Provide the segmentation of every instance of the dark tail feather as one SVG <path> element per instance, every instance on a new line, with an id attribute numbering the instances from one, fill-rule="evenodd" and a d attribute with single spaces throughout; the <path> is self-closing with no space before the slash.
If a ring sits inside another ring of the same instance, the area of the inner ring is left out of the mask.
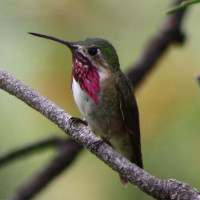
<path id="1" fill-rule="evenodd" d="M 138 154 L 137 158 L 132 159 L 132 162 L 136 164 L 136 165 L 142 169 L 143 169 L 143 164 L 141 151 L 139 155 L 139 153 L 138 151 L 139 156 Z"/>

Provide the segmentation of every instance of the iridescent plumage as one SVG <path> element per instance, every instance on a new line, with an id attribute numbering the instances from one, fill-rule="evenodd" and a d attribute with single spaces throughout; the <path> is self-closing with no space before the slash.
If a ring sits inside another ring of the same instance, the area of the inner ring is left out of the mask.
<path id="1" fill-rule="evenodd" d="M 97 135 L 101 137 L 116 150 L 128 159 L 143 169 L 143 167 L 140 138 L 139 116 L 138 109 L 132 86 L 129 80 L 126 76 L 120 69 L 118 57 L 115 49 L 108 41 L 96 38 L 91 38 L 76 42 L 69 42 L 62 40 L 53 37 L 35 33 L 30 33 L 32 34 L 41 37 L 47 38 L 64 44 L 69 47 L 72 53 L 72 90 L 75 101 L 80 111 L 88 123 L 91 130 Z M 126 183 L 122 176 L 122 182 Z"/>

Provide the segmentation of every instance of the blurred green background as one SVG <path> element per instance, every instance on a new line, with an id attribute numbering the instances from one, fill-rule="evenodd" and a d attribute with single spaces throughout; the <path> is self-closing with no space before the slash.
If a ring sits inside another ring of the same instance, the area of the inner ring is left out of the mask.
<path id="1" fill-rule="evenodd" d="M 98 0 L 94 1 L 90 0 L 36 0 L 32 1 L 20 0 L 1 0 L 0 7 L 0 68 L 7 71 L 57 104 L 73 116 L 82 117 L 75 105 L 71 92 L 71 53 L 67 48 L 57 43 L 28 35 L 29 31 L 55 36 L 70 41 L 74 41 L 90 37 L 97 37 L 106 38 L 115 46 L 119 56 L 122 70 L 126 71 L 131 63 L 136 61 L 146 43 L 166 17 L 164 13 L 169 10 L 171 1 L 145 0 Z M 136 93 L 140 114 L 142 141 L 142 147 L 145 170 L 161 179 L 173 178 L 183 181 L 200 190 L 200 182 L 199 178 L 200 170 L 200 126 L 199 122 L 200 108 L 199 104 L 200 90 L 193 77 L 199 72 L 200 32 L 199 20 L 200 16 L 200 7 L 198 4 L 190 8 L 184 22 L 184 29 L 187 35 L 187 40 L 184 46 L 171 46 L 167 52 L 157 64 L 157 68 L 147 77 Z M 148 200 L 152 199 L 130 184 L 126 189 L 121 184 L 117 173 L 113 171 L 85 149 L 79 156 L 74 164 L 58 177 L 44 190 L 34 200 L 61 200 L 66 199 L 75 200 L 80 199 L 84 200 L 125 199 Z M 65 137 L 65 134 L 43 116 L 15 98 L 0 90 L 0 150 L 2 154 L 12 149 L 55 135 Z M 4 200 L 13 194 L 19 186 L 32 176 L 56 154 L 53 149 L 23 158 L 0 169 L 0 200 Z"/>

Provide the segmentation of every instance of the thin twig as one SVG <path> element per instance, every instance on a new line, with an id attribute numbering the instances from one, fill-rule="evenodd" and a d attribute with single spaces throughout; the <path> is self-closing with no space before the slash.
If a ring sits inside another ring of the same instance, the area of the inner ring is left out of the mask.
<path id="1" fill-rule="evenodd" d="M 42 150 L 49 147 L 58 147 L 63 143 L 63 139 L 61 138 L 56 137 L 52 137 L 41 141 L 35 142 L 24 147 L 17 149 L 15 149 L 1 156 L 0 157 L 0 167 L 10 162 L 22 157 L 26 156 L 26 155 L 31 153 L 35 153 L 40 150 Z"/>
<path id="2" fill-rule="evenodd" d="M 53 179 L 57 176 L 68 166 L 73 162 L 82 148 L 79 144 L 71 139 L 66 139 L 62 145 L 61 146 L 58 152 L 56 157 L 50 162 L 50 164 L 33 177 L 18 190 L 15 195 L 11 197 L 10 200 L 25 200 L 30 199 L 41 190 Z"/>
<path id="3" fill-rule="evenodd" d="M 180 199 L 195 200 L 200 200 L 200 195 L 197 190 L 192 188 L 188 185 L 175 180 L 170 180 L 162 181 L 149 174 L 132 163 L 115 151 L 108 145 L 104 143 L 96 150 L 92 151 L 92 144 L 100 139 L 88 130 L 88 128 L 82 124 L 78 123 L 77 124 L 70 120 L 71 116 L 65 112 L 53 103 L 37 92 L 27 86 L 4 71 L 0 70 L 0 88 L 11 94 L 15 96 L 34 109 L 38 111 L 45 116 L 50 120 L 55 123 L 58 127 L 66 133 L 70 135 L 70 137 L 89 149 L 94 154 L 114 170 L 116 171 L 127 180 L 135 185 L 143 191 L 148 194 L 157 199 L 162 200 Z"/>

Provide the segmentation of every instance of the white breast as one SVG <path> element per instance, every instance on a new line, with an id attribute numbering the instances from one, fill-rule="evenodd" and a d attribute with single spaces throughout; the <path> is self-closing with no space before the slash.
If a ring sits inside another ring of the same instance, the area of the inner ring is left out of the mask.
<path id="1" fill-rule="evenodd" d="M 88 113 L 90 108 L 89 108 L 87 104 L 89 103 L 91 104 L 93 100 L 86 94 L 86 92 L 81 89 L 79 85 L 75 80 L 73 77 L 72 84 L 72 90 L 74 99 L 82 115 L 85 117 L 86 113 Z"/>
<path id="2" fill-rule="evenodd" d="M 74 99 L 81 113 L 87 121 L 92 130 L 96 132 L 96 134 L 101 135 L 102 131 L 102 125 L 107 129 L 109 125 L 107 124 L 107 120 L 105 120 L 107 117 L 107 115 L 104 109 L 101 105 L 101 98 L 102 97 L 98 96 L 99 101 L 99 105 L 96 105 L 94 101 L 91 96 L 88 96 L 85 91 L 81 90 L 81 89 L 78 83 L 73 78 L 72 85 L 72 90 Z"/>

